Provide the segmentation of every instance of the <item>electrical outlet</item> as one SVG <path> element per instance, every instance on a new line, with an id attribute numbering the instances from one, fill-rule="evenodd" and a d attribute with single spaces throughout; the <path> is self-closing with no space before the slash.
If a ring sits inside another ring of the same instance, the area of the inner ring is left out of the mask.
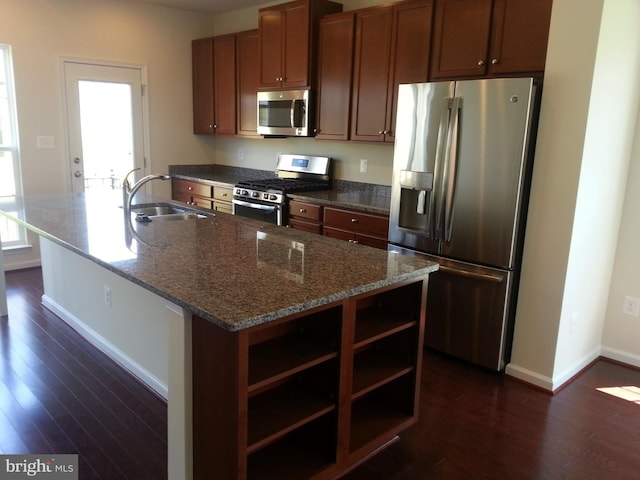
<path id="1" fill-rule="evenodd" d="M 111 307 L 112 305 L 111 289 L 108 285 L 104 285 L 104 302 L 107 307 Z"/>
<path id="2" fill-rule="evenodd" d="M 367 173 L 368 169 L 368 160 L 366 159 L 361 159 L 360 162 L 360 173 Z"/>
<path id="3" fill-rule="evenodd" d="M 640 316 L 640 298 L 628 296 L 625 296 L 623 304 L 623 308 L 622 310 L 624 314 L 637 317 Z"/>

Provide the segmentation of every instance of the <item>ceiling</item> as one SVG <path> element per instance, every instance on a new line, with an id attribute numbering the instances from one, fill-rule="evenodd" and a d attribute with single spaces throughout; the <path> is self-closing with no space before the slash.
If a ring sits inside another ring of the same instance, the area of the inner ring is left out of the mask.
<path id="1" fill-rule="evenodd" d="M 266 3 L 265 0 L 134 0 L 188 10 L 213 14 L 219 14 L 259 5 Z"/>

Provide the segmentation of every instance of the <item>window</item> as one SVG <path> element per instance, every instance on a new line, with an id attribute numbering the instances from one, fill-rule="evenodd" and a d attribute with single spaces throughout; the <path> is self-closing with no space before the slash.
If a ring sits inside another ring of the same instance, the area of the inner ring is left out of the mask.
<path id="1" fill-rule="evenodd" d="M 11 213 L 18 214 L 19 210 L 16 198 L 21 195 L 21 187 L 16 108 L 15 103 L 15 94 L 10 46 L 0 44 L 0 208 Z M 26 244 L 26 232 L 24 228 L 2 216 L 0 220 L 0 236 L 3 247 L 12 247 Z"/>

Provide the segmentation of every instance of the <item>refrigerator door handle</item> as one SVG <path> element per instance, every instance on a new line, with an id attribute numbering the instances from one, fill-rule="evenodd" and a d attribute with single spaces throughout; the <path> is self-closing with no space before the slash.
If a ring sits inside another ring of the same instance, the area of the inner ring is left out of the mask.
<path id="1" fill-rule="evenodd" d="M 438 199 L 438 206 L 436 218 L 436 238 L 446 242 L 451 240 L 451 229 L 453 217 L 453 201 L 455 190 L 455 185 L 457 161 L 457 148 L 459 119 L 460 97 L 449 98 L 449 105 L 447 110 L 448 118 L 446 129 L 446 139 L 443 150 L 441 171 L 438 177 L 440 181 Z"/>
<path id="2" fill-rule="evenodd" d="M 460 128 L 460 112 L 462 100 L 460 97 L 455 97 L 452 102 L 451 109 L 451 116 L 447 146 L 448 148 L 446 159 L 447 163 L 445 183 L 446 187 L 446 196 L 444 199 L 445 210 L 444 211 L 444 225 L 443 240 L 447 242 L 451 240 L 453 217 L 453 210 L 457 175 L 458 159 L 458 143 Z"/>
<path id="3" fill-rule="evenodd" d="M 503 282 L 506 278 L 500 276 L 480 273 L 472 272 L 464 270 L 461 270 L 441 265 L 440 264 L 439 271 L 460 277 L 464 277 L 476 280 L 487 281 L 495 283 L 499 283 Z"/>
<path id="4" fill-rule="evenodd" d="M 446 161 L 445 155 L 446 145 L 449 129 L 450 115 L 450 108 L 445 108 L 440 119 L 434 165 L 434 188 L 428 206 L 429 230 L 429 238 L 437 240 L 442 240 L 440 235 L 441 215 L 441 206 L 443 202 L 445 191 L 444 176 L 444 172 Z M 450 104 L 451 99 L 444 99 Z"/>

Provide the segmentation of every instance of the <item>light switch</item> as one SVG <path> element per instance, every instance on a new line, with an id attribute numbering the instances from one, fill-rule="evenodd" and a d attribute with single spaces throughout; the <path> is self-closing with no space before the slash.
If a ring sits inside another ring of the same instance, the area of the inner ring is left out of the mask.
<path id="1" fill-rule="evenodd" d="M 37 136 L 36 141 L 37 139 L 37 148 L 42 149 L 46 149 L 44 148 L 50 149 L 54 148 L 54 137 L 52 136 Z"/>

